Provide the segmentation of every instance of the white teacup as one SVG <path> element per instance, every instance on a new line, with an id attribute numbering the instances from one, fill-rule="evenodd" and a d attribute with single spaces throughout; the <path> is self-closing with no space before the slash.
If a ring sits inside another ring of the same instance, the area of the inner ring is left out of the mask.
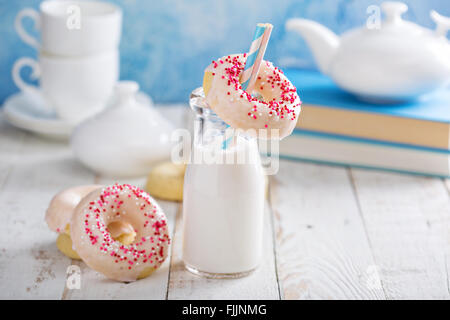
<path id="1" fill-rule="evenodd" d="M 119 55 L 118 50 L 86 57 L 72 58 L 53 56 L 41 53 L 38 61 L 27 57 L 21 58 L 14 64 L 12 74 L 14 82 L 23 92 L 39 94 L 39 89 L 46 101 L 59 117 L 70 122 L 76 123 L 102 110 L 112 91 L 119 77 Z M 40 88 L 28 84 L 24 82 L 20 75 L 20 70 L 27 66 L 31 67 L 32 71 L 32 77 L 39 78 Z"/>
<path id="2" fill-rule="evenodd" d="M 48 53 L 53 55 L 72 56 L 86 55 L 109 51 L 117 49 L 120 41 L 122 21 L 122 12 L 120 8 L 112 4 L 103 2 L 91 1 L 48 0 L 41 3 L 40 8 L 40 13 L 30 8 L 23 9 L 18 14 L 15 21 L 15 29 L 24 42 L 35 48 L 39 51 Z M 35 38 L 26 32 L 22 24 L 23 17 L 29 17 L 34 20 L 35 28 L 40 29 L 41 43 Z"/>

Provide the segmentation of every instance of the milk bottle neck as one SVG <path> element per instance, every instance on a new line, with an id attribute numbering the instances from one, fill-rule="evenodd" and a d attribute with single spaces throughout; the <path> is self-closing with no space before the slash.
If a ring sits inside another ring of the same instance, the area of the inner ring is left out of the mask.
<path id="1" fill-rule="evenodd" d="M 224 142 L 229 139 L 233 139 L 230 135 L 230 128 L 206 103 L 204 93 L 202 88 L 198 88 L 191 93 L 190 100 L 190 106 L 195 115 L 195 144 L 204 146 L 216 141 L 221 138 Z M 234 135 L 238 135 L 243 138 L 252 139 L 241 133 L 232 132 Z"/>

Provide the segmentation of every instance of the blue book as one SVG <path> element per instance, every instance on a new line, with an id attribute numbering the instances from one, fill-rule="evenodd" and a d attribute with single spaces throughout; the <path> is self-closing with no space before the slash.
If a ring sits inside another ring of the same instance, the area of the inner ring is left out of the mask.
<path id="1" fill-rule="evenodd" d="M 367 103 L 340 89 L 327 77 L 316 71 L 311 71 L 295 69 L 284 69 L 285 74 L 297 88 L 299 94 L 303 102 L 303 109 L 296 129 L 296 133 L 322 133 L 334 135 L 338 137 L 347 137 L 362 138 L 366 141 L 383 142 L 389 143 L 393 146 L 408 146 L 440 151 L 450 149 L 450 90 L 446 89 L 424 97 L 417 101 L 400 104 L 383 105 Z"/>
<path id="2" fill-rule="evenodd" d="M 309 161 L 319 163 L 347 166 L 361 168 L 379 169 L 396 172 L 421 175 L 450 178 L 450 154 L 448 150 L 441 150 L 373 140 L 367 139 L 308 131 L 298 130 L 291 135 L 280 142 L 280 157 L 293 160 Z"/>

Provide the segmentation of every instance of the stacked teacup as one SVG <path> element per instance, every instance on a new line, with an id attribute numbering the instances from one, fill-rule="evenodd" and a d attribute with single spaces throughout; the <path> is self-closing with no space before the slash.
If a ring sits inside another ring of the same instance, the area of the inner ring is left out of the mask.
<path id="1" fill-rule="evenodd" d="M 55 111 L 58 117 L 69 122 L 77 123 L 103 109 L 119 77 L 119 53 L 118 48 L 121 36 L 122 14 L 121 9 L 110 3 L 95 1 L 81 1 L 49 0 L 41 3 L 39 12 L 29 8 L 24 9 L 16 16 L 15 27 L 22 40 L 39 51 L 39 57 L 37 61 L 27 57 L 21 58 L 13 65 L 13 80 L 20 89 L 26 93 L 41 94 L 49 107 Z M 28 34 L 23 27 L 22 22 L 25 17 L 31 18 L 40 32 L 40 41 Z M 39 79 L 39 87 L 25 83 L 20 76 L 21 69 L 27 66 L 32 68 L 32 75 Z"/>

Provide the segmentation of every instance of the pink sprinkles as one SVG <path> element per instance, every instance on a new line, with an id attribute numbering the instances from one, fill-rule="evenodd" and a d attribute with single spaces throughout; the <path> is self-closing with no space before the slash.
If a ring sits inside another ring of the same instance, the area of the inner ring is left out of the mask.
<path id="1" fill-rule="evenodd" d="M 227 56 L 224 60 L 220 59 L 219 63 L 226 65 L 225 70 L 225 76 L 221 76 L 221 78 L 227 80 L 227 85 L 233 90 L 238 91 L 241 99 L 245 99 L 250 102 L 257 102 L 265 108 L 269 108 L 269 116 L 278 116 L 280 119 L 289 118 L 293 121 L 296 120 L 295 108 L 300 107 L 301 103 L 297 93 L 297 89 L 288 80 L 281 76 L 284 73 L 279 68 L 273 67 L 272 74 L 267 76 L 266 82 L 271 89 L 276 87 L 281 89 L 280 100 L 273 99 L 272 101 L 266 102 L 258 99 L 251 96 L 251 94 L 243 90 L 239 80 L 245 66 L 245 62 L 240 61 L 240 56 Z M 247 115 L 256 120 L 258 117 L 258 106 L 255 104 Z M 300 102 L 294 105 L 290 109 L 287 104 L 293 104 L 298 99 Z M 219 64 L 215 61 L 212 61 L 213 68 L 217 68 Z M 272 67 L 271 63 L 267 61 L 264 61 L 269 68 Z M 260 90 L 264 90 L 263 82 L 261 83 Z M 263 79 L 259 76 L 258 76 L 257 80 L 259 81 Z M 229 90 L 226 95 L 230 95 Z M 267 123 L 264 128 L 268 128 Z M 245 59 L 246 54 L 242 55 Z M 213 77 L 216 73 L 212 73 Z"/>
<path id="2" fill-rule="evenodd" d="M 99 250 L 103 253 L 110 255 L 116 263 L 123 262 L 127 264 L 129 269 L 140 263 L 149 263 L 157 267 L 165 260 L 163 243 L 171 244 L 167 229 L 167 223 L 164 216 L 157 214 L 157 207 L 152 204 L 150 196 L 139 188 L 128 184 L 121 185 L 117 184 L 105 188 L 97 200 L 89 203 L 89 207 L 85 209 L 84 231 L 91 245 L 96 245 L 100 243 Z M 105 224 L 104 215 L 114 213 L 113 216 L 117 217 L 124 213 L 120 210 L 125 201 L 136 201 L 136 211 L 131 214 L 141 214 L 145 217 L 144 224 L 141 226 L 145 234 L 151 233 L 153 235 L 143 236 L 137 241 L 127 246 L 112 238 Z M 144 230 L 150 227 L 152 232 L 150 232 Z"/>

